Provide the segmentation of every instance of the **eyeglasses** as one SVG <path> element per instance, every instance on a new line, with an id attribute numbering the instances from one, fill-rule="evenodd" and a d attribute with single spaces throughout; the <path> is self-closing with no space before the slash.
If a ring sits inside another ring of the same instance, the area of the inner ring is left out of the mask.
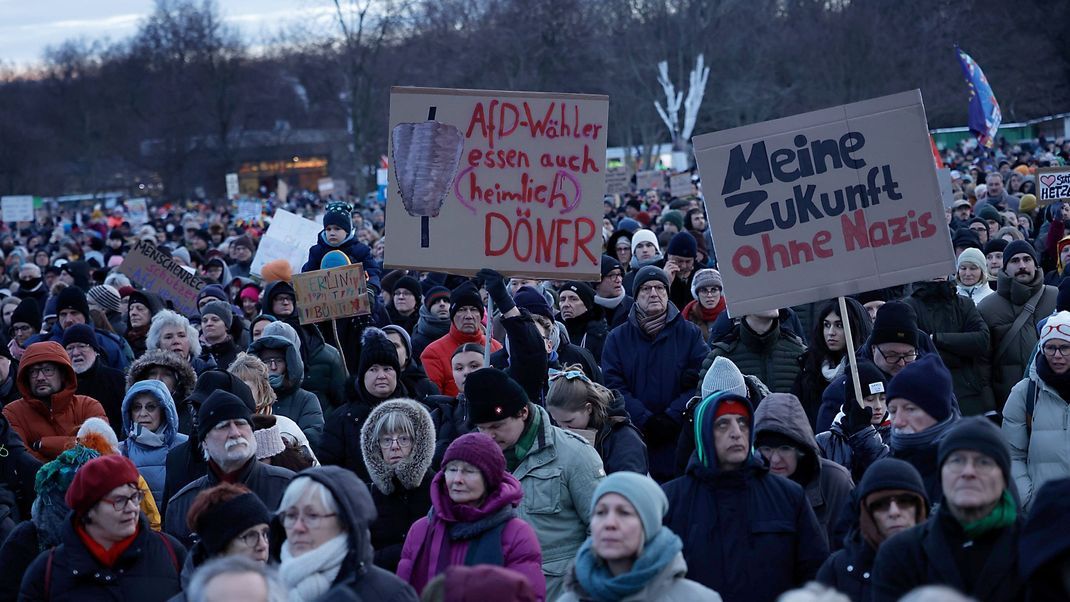
<path id="1" fill-rule="evenodd" d="M 707 295 L 711 296 L 716 294 L 720 294 L 722 290 L 720 287 L 701 287 L 695 291 L 700 295 Z"/>
<path id="2" fill-rule="evenodd" d="M 395 443 L 401 448 L 410 447 L 413 443 L 412 437 L 405 435 L 398 436 L 381 436 L 379 439 L 379 444 L 382 449 L 391 449 Z"/>
<path id="3" fill-rule="evenodd" d="M 658 283 L 656 284 L 650 284 L 644 285 L 638 289 L 639 294 L 644 294 L 648 295 L 657 293 L 658 294 L 667 294 L 667 289 L 663 284 Z"/>
<path id="4" fill-rule="evenodd" d="M 397 289 L 394 293 L 394 297 L 401 298 L 405 298 L 414 297 L 414 295 L 408 291 L 404 289 Z"/>
<path id="5" fill-rule="evenodd" d="M 760 446 L 756 449 L 765 457 L 768 458 L 775 454 L 777 454 L 782 457 L 786 457 L 792 455 L 797 455 L 800 453 L 798 449 L 790 445 L 783 445 L 778 447 L 764 446 Z"/>
<path id="6" fill-rule="evenodd" d="M 45 364 L 47 365 L 33 366 L 28 369 L 29 377 L 34 378 L 38 376 L 51 377 L 55 376 L 58 372 L 57 368 L 49 364 Z"/>
<path id="7" fill-rule="evenodd" d="M 150 413 L 156 412 L 160 409 L 160 405 L 156 403 L 149 403 L 145 404 L 132 404 L 130 408 L 131 414 L 136 414 L 141 411 L 144 411 Z"/>
<path id="8" fill-rule="evenodd" d="M 901 509 L 908 508 L 915 509 L 918 503 L 917 498 L 909 494 L 900 494 L 896 495 L 890 495 L 879 498 L 868 505 L 868 509 L 872 512 L 881 511 L 879 512 L 888 511 L 893 501 Z"/>
<path id="9" fill-rule="evenodd" d="M 33 331 L 33 327 L 25 324 L 17 324 L 12 327 L 12 330 L 16 333 L 26 332 L 29 331 Z"/>
<path id="10" fill-rule="evenodd" d="M 1043 354 L 1047 357 L 1054 357 L 1058 356 L 1063 357 L 1070 357 L 1070 346 L 1066 345 L 1051 346 L 1047 345 L 1042 347 Z"/>
<path id="11" fill-rule="evenodd" d="M 910 363 L 916 360 L 918 356 L 917 351 L 914 351 L 906 353 L 885 353 L 880 347 L 876 347 L 878 352 L 884 360 L 890 364 L 897 364 L 901 362 Z"/>
<path id="12" fill-rule="evenodd" d="M 319 527 L 326 518 L 336 516 L 338 513 L 330 513 L 324 514 L 310 513 L 306 514 L 293 510 L 289 510 L 282 514 L 282 521 L 284 528 L 292 528 L 300 518 L 308 529 L 315 529 Z"/>
<path id="13" fill-rule="evenodd" d="M 261 359 L 266 366 L 271 367 L 277 367 L 286 363 L 284 358 L 271 357 L 269 358 L 266 357 Z"/>
<path id="14" fill-rule="evenodd" d="M 246 547 L 252 548 L 256 546 L 262 538 L 265 543 L 270 543 L 270 530 L 266 528 L 260 530 L 248 532 L 238 537 Z"/>
<path id="15" fill-rule="evenodd" d="M 613 271 L 604 276 L 603 279 L 615 280 L 619 280 L 623 279 L 623 274 L 618 271 Z"/>
<path id="16" fill-rule="evenodd" d="M 976 226 L 971 226 L 969 229 L 976 232 L 987 232 L 989 228 L 982 226 L 978 225 Z"/>
<path id="17" fill-rule="evenodd" d="M 115 511 L 120 512 L 124 510 L 129 503 L 133 503 L 136 509 L 139 506 L 145 495 L 142 491 L 139 490 L 129 496 L 118 496 L 111 498 L 105 498 L 100 501 L 111 503 Z"/>

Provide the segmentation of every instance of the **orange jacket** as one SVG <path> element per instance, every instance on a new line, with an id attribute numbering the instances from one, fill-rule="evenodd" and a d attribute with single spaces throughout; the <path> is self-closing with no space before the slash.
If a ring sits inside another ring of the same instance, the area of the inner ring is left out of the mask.
<path id="1" fill-rule="evenodd" d="M 74 444 L 76 432 L 86 419 L 95 416 L 107 421 L 106 414 L 100 403 L 91 397 L 74 394 L 77 387 L 77 376 L 63 347 L 58 343 L 49 341 L 36 343 L 28 347 L 22 358 L 17 376 L 17 386 L 23 397 L 3 407 L 3 414 L 23 440 L 30 453 L 42 461 L 49 461 Z M 44 362 L 52 362 L 60 366 L 64 376 L 64 388 L 52 396 L 50 405 L 33 396 L 29 384 L 29 368 Z M 39 450 L 31 449 L 40 441 Z"/>
<path id="2" fill-rule="evenodd" d="M 429 379 L 437 385 L 444 396 L 456 397 L 459 392 L 452 374 L 452 357 L 457 348 L 466 343 L 477 343 L 484 346 L 485 337 L 482 328 L 472 335 L 464 334 L 451 323 L 450 328 L 447 334 L 428 345 L 420 355 L 420 359 Z M 491 338 L 491 352 L 497 351 L 502 348 L 501 343 Z"/>

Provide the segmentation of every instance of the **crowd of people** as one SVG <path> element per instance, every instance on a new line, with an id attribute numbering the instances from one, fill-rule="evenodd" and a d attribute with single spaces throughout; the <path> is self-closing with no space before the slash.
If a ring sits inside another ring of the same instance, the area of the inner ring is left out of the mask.
<path id="1" fill-rule="evenodd" d="M 1070 539 L 1066 539 L 1070 483 L 1070 204 L 1037 205 L 1034 169 L 1068 161 L 1070 144 L 1041 140 L 981 152 L 966 148 L 949 151 L 955 201 L 946 211 L 958 269 L 946 277 L 773 311 L 731 317 L 702 200 L 645 190 L 605 201 L 599 281 L 541 281 L 481 268 L 473 277 L 389 269 L 383 207 L 300 193 L 264 205 L 322 218 L 323 229 L 300 271 L 360 263 L 366 277 L 371 313 L 320 324 L 301 324 L 291 264 L 278 258 L 252 269 L 264 223 L 237 221 L 225 205 L 156 205 L 147 224 L 133 226 L 122 208 L 55 208 L 34 223 L 4 224 L 0 239 L 5 269 L 0 275 L 0 600 L 595 600 L 745 601 L 1050 600 L 1070 598 Z M 144 240 L 205 281 L 192 316 L 121 273 L 127 251 Z"/>

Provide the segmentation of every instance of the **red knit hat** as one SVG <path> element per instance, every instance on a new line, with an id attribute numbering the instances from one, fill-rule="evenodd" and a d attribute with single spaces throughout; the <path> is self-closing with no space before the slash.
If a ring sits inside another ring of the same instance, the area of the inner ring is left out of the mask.
<path id="1" fill-rule="evenodd" d="M 113 489 L 128 484 L 138 484 L 140 476 L 136 467 L 128 458 L 118 455 L 106 455 L 91 460 L 79 469 L 66 493 L 65 500 L 68 506 L 79 516 L 83 516 L 98 502 Z"/>
<path id="2" fill-rule="evenodd" d="M 725 399 L 720 402 L 714 416 L 714 421 L 715 421 L 722 416 L 729 415 L 739 415 L 750 418 L 750 414 L 747 408 L 744 404 L 732 399 Z"/>

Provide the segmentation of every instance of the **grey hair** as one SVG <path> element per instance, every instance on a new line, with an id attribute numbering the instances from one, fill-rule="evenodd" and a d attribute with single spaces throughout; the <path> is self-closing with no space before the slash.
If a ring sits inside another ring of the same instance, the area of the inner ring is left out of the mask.
<path id="1" fill-rule="evenodd" d="M 940 585 L 930 585 L 916 588 L 901 598 L 899 602 L 976 602 L 976 599 L 965 595 L 951 587 Z"/>
<path id="2" fill-rule="evenodd" d="M 29 272 L 33 274 L 32 278 L 33 277 L 41 277 L 42 274 L 39 266 L 33 263 L 24 263 L 19 268 L 19 272 Z"/>
<path id="3" fill-rule="evenodd" d="M 337 513 L 339 509 L 337 503 L 329 490 L 322 484 L 306 476 L 298 476 L 291 481 L 287 487 L 278 507 L 278 512 L 282 513 L 299 503 L 306 495 L 317 496 L 327 513 Z"/>
<path id="4" fill-rule="evenodd" d="M 219 576 L 252 573 L 263 577 L 268 594 L 267 602 L 286 602 L 288 598 L 288 592 L 274 568 L 239 555 L 230 555 L 215 558 L 206 562 L 194 572 L 187 590 L 187 598 L 192 602 L 207 602 L 207 587 L 212 580 Z"/>
<path id="5" fill-rule="evenodd" d="M 132 286 L 132 283 L 127 276 L 117 271 L 114 271 L 107 275 L 104 281 L 104 284 L 112 286 L 118 289 L 128 286 Z"/>
<path id="6" fill-rule="evenodd" d="M 415 426 L 409 416 L 400 411 L 388 411 L 378 419 L 373 429 L 373 437 L 377 441 L 385 434 L 401 433 L 413 438 L 415 438 Z"/>
<path id="7" fill-rule="evenodd" d="M 802 587 L 785 592 L 777 598 L 777 602 L 850 602 L 850 599 L 845 595 L 834 589 L 818 583 L 813 580 Z"/>
<path id="8" fill-rule="evenodd" d="M 162 330 L 168 327 L 185 328 L 189 342 L 191 358 L 200 356 L 202 351 L 198 333 L 186 317 L 170 310 L 162 310 L 152 317 L 150 328 L 146 340 L 147 350 L 158 349 Z"/>

